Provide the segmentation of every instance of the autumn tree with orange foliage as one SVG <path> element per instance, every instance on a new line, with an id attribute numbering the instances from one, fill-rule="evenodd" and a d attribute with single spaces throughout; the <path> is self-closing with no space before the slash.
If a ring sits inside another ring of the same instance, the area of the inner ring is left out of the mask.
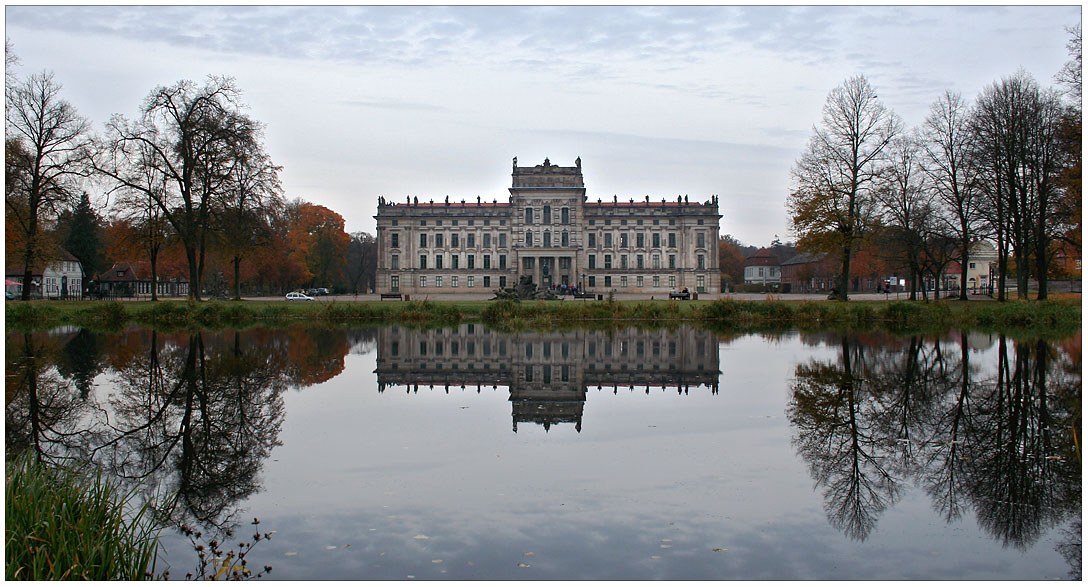
<path id="1" fill-rule="evenodd" d="M 342 279 L 345 263 L 346 253 L 350 238 L 346 231 L 343 217 L 326 207 L 298 200 L 288 205 L 289 230 L 287 234 L 287 244 L 290 258 L 304 269 L 303 280 L 312 284 L 315 280 L 319 283 L 326 286 L 336 280 Z"/>

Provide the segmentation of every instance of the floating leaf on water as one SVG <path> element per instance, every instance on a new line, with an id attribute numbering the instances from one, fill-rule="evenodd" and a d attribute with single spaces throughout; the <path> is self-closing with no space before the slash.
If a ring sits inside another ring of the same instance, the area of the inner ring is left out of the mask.
<path id="1" fill-rule="evenodd" d="M 413 539 L 418 540 L 425 540 L 429 539 L 429 537 L 425 535 L 421 534 L 417 534 L 419 535 L 414 536 Z"/>
<path id="2" fill-rule="evenodd" d="M 725 552 L 729 550 L 725 548 L 724 548 L 713 548 L 712 550 L 715 552 Z"/>
<path id="3" fill-rule="evenodd" d="M 296 552 L 285 552 L 284 555 L 287 556 L 296 556 L 299 554 Z"/>
<path id="4" fill-rule="evenodd" d="M 343 547 L 345 548 L 351 548 L 351 544 L 348 544 Z"/>
<path id="5" fill-rule="evenodd" d="M 406 577 L 409 579 L 413 579 L 416 577 L 413 575 L 407 575 Z"/>
<path id="6" fill-rule="evenodd" d="M 536 554 L 533 552 L 525 552 L 524 555 L 527 556 L 533 556 Z"/>
<path id="7" fill-rule="evenodd" d="M 659 555 L 653 555 L 649 558 L 654 559 L 660 559 L 663 558 Z"/>
<path id="8" fill-rule="evenodd" d="M 331 545 L 324 548 L 327 550 L 333 550 L 337 548 L 336 546 Z"/>
<path id="9" fill-rule="evenodd" d="M 670 539 L 662 539 L 661 542 L 666 543 L 670 543 L 673 541 Z"/>
<path id="10" fill-rule="evenodd" d="M 519 562 L 518 565 L 521 568 L 529 568 L 531 565 L 528 564 L 523 562 Z"/>
<path id="11" fill-rule="evenodd" d="M 443 559 L 433 559 L 430 561 L 434 564 L 442 563 L 443 561 Z"/>

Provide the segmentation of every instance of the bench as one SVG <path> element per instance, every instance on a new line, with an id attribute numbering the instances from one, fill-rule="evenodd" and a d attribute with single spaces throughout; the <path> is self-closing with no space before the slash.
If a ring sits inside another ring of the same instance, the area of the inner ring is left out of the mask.
<path id="1" fill-rule="evenodd" d="M 383 300 L 390 299 L 403 300 L 403 294 L 399 293 L 380 293 L 380 299 Z"/>
<path id="2" fill-rule="evenodd" d="M 681 299 L 685 300 L 690 299 L 690 292 L 670 292 L 669 299 Z"/>
<path id="3" fill-rule="evenodd" d="M 595 294 L 589 293 L 579 293 L 573 295 L 574 300 L 575 299 L 593 299 L 595 298 Z"/>

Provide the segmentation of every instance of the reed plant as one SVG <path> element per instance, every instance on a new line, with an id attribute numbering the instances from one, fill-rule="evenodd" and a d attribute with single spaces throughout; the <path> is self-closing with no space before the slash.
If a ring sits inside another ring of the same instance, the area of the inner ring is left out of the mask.
<path id="1" fill-rule="evenodd" d="M 158 556 L 158 535 L 162 527 L 156 524 L 148 503 L 136 508 L 133 494 L 122 495 L 98 474 L 90 478 L 70 469 L 49 465 L 29 456 L 8 460 L 6 468 L 6 574 L 6 580 L 139 580 L 155 578 L 155 566 Z"/>

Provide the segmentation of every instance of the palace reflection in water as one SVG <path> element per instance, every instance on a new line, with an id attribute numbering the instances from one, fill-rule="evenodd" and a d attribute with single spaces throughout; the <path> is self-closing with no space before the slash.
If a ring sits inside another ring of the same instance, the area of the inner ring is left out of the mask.
<path id="1" fill-rule="evenodd" d="M 421 385 L 433 388 L 501 386 L 509 388 L 514 433 L 520 424 L 535 423 L 547 430 L 559 423 L 572 423 L 580 433 L 587 390 L 623 387 L 672 390 L 685 394 L 693 387 L 704 386 L 716 395 L 719 379 L 717 337 L 685 325 L 673 330 L 648 331 L 632 328 L 615 331 L 498 332 L 478 324 L 463 324 L 456 328 L 414 330 L 393 326 L 378 331 L 377 379 L 380 393 L 390 386 L 405 386 L 417 393 Z"/>

